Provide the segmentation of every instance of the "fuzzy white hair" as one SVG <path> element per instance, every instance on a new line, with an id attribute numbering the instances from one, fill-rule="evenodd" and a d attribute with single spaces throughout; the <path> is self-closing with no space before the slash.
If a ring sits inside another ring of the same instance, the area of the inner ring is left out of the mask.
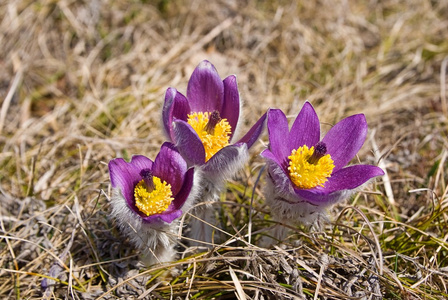
<path id="1" fill-rule="evenodd" d="M 147 265 L 172 261 L 176 254 L 174 250 L 175 243 L 178 238 L 177 233 L 179 225 L 179 219 L 174 220 L 170 223 L 163 222 L 147 223 L 143 222 L 141 217 L 134 212 L 128 205 L 120 189 L 114 187 L 111 199 L 112 210 L 111 215 L 116 221 L 122 233 L 129 237 L 130 240 L 140 252 L 142 261 Z M 193 182 L 193 186 L 187 199 L 182 209 L 183 214 L 190 209 L 199 193 L 199 187 L 200 175 L 195 173 Z"/>
<path id="2" fill-rule="evenodd" d="M 316 205 L 300 197 L 294 192 L 293 187 L 289 183 L 281 186 L 288 186 L 287 190 L 277 188 L 269 174 L 266 177 L 266 184 L 264 189 L 264 193 L 266 204 L 270 207 L 273 220 L 285 224 L 295 226 L 301 224 L 311 227 L 321 228 L 321 221 L 328 222 L 329 220 L 327 211 L 331 206 L 348 198 L 354 193 L 369 183 L 372 179 L 360 186 L 354 189 L 337 191 L 332 194 L 332 201 Z M 262 239 L 261 244 L 265 247 L 269 247 L 277 241 L 281 241 L 286 237 L 287 231 L 286 227 L 279 224 L 271 229 L 270 233 L 271 237 L 266 237 Z M 270 170 L 274 172 L 280 172 L 280 168 Z M 287 176 L 280 176 L 281 180 L 286 180 Z"/>
<path id="3" fill-rule="evenodd" d="M 219 233 L 213 234 L 213 227 L 209 225 L 219 225 L 214 215 L 221 210 L 219 206 L 214 205 L 215 202 L 219 201 L 220 195 L 223 191 L 225 187 L 225 182 L 233 177 L 242 168 L 249 158 L 249 154 L 246 143 L 240 147 L 234 149 L 239 152 L 233 161 L 229 162 L 224 159 L 217 164 L 223 167 L 218 170 L 209 170 L 205 167 L 198 170 L 201 175 L 202 179 L 200 183 L 201 189 L 200 195 L 197 199 L 196 206 L 189 212 L 196 217 L 192 217 L 190 222 L 191 228 L 189 236 L 192 240 L 189 245 L 210 248 L 215 241 L 219 241 Z"/>

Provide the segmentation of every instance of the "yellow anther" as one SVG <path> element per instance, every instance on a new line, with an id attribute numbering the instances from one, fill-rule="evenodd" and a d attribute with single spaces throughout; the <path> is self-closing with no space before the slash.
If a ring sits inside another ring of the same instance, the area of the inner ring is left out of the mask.
<path id="1" fill-rule="evenodd" d="M 294 149 L 289 157 L 289 166 L 288 168 L 290 177 L 293 183 L 300 189 L 310 189 L 319 186 L 323 187 L 325 183 L 331 175 L 334 168 L 334 163 L 329 154 L 321 156 L 317 161 L 310 160 L 314 152 L 314 147 L 309 148 L 305 145 L 295 150 Z"/>
<path id="2" fill-rule="evenodd" d="M 154 184 L 152 191 L 149 191 L 147 185 L 143 179 L 138 183 L 134 189 L 135 204 L 138 209 L 147 216 L 163 213 L 169 206 L 174 199 L 172 196 L 171 186 L 166 182 L 155 176 L 151 176 Z"/>
<path id="3" fill-rule="evenodd" d="M 229 145 L 229 141 L 231 133 L 231 127 L 227 120 L 228 119 L 220 119 L 214 127 L 214 130 L 211 129 L 209 119 L 212 113 L 206 112 L 195 113 L 188 114 L 188 122 L 192 127 L 198 135 L 202 142 L 205 150 L 206 156 L 206 161 L 207 161 L 222 148 Z"/>

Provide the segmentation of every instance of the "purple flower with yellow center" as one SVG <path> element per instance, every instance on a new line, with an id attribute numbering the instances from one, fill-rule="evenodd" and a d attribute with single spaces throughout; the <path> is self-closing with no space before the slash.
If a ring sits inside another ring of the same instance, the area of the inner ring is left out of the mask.
<path id="1" fill-rule="evenodd" d="M 187 97 L 173 88 L 168 88 L 163 109 L 162 118 L 165 132 L 169 138 L 176 146 L 189 164 L 200 166 L 203 171 L 227 173 L 226 169 L 234 169 L 233 164 L 239 164 L 243 153 L 254 144 L 263 130 L 266 114 L 240 139 L 235 142 L 238 125 L 241 120 L 240 115 L 241 105 L 236 78 L 233 74 L 222 80 L 214 66 L 204 59 L 196 68 L 190 78 L 187 89 Z"/>
<path id="2" fill-rule="evenodd" d="M 361 148 L 367 135 L 367 124 L 364 114 L 358 114 L 345 118 L 332 127 L 324 137 L 320 139 L 320 124 L 316 112 L 310 103 L 306 102 L 289 131 L 287 118 L 281 110 L 273 109 L 269 111 L 267 125 L 269 137 L 269 148 L 263 151 L 261 155 L 266 159 L 268 171 L 268 186 L 266 190 L 266 199 L 279 220 L 290 220 L 294 223 L 298 222 L 307 223 L 314 221 L 325 208 L 349 196 L 351 192 L 374 177 L 384 175 L 383 171 L 378 167 L 370 165 L 358 165 L 346 166 Z"/>
<path id="3" fill-rule="evenodd" d="M 133 156 L 130 163 L 121 158 L 112 159 L 109 163 L 109 168 L 111 183 L 114 191 L 111 202 L 113 208 L 112 214 L 121 228 L 131 239 L 134 244 L 144 252 L 145 258 L 149 263 L 171 260 L 173 254 L 171 241 L 178 224 L 177 219 L 191 206 L 195 196 L 193 188 L 194 172 L 193 168 L 188 169 L 187 164 L 180 154 L 171 143 L 164 143 L 154 161 L 142 155 Z"/>
<path id="4" fill-rule="evenodd" d="M 174 143 L 189 165 L 195 165 L 202 175 L 200 201 L 206 204 L 198 206 L 190 212 L 197 217 L 191 221 L 191 238 L 198 241 L 212 243 L 212 229 L 209 224 L 215 224 L 214 215 L 216 208 L 211 208 L 212 203 L 217 201 L 225 185 L 225 181 L 233 176 L 247 161 L 249 157 L 248 149 L 253 145 L 263 131 L 267 114 L 262 116 L 242 138 L 238 139 L 237 134 L 239 125 L 242 121 L 241 114 L 241 105 L 236 78 L 233 74 L 222 80 L 214 66 L 204 59 L 194 70 L 188 83 L 186 97 L 174 88 L 169 88 L 166 92 L 162 115 L 164 129 L 170 141 Z"/>

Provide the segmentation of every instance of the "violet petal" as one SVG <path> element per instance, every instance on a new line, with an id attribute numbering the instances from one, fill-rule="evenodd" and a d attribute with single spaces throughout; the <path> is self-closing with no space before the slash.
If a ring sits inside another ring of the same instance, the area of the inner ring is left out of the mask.
<path id="1" fill-rule="evenodd" d="M 277 192 L 284 194 L 294 194 L 294 190 L 292 182 L 287 174 L 287 170 L 284 169 L 280 164 L 277 157 L 273 154 L 270 150 L 266 149 L 261 154 L 262 157 L 264 157 L 267 163 L 267 170 L 275 186 Z"/>
<path id="2" fill-rule="evenodd" d="M 175 148 L 173 144 L 166 141 L 162 146 L 154 162 L 153 171 L 153 175 L 165 181 L 170 184 L 173 195 L 177 194 L 181 188 L 183 184 L 185 174 L 187 170 L 187 164 L 180 154 Z"/>
<path id="3" fill-rule="evenodd" d="M 237 126 L 240 113 L 240 100 L 236 78 L 236 76 L 232 75 L 224 79 L 223 83 L 224 85 L 224 98 L 223 105 L 221 113 L 221 118 L 225 118 L 231 127 L 231 131 L 230 140 L 231 140 L 235 131 Z"/>
<path id="4" fill-rule="evenodd" d="M 267 116 L 267 124 L 269 139 L 269 148 L 273 154 L 277 157 L 278 161 L 281 162 L 282 168 L 287 168 L 287 161 L 290 154 L 289 145 L 289 130 L 288 123 L 287 119 L 285 115 L 281 110 L 277 109 L 270 109 Z"/>
<path id="5" fill-rule="evenodd" d="M 164 214 L 158 214 L 145 217 L 141 218 L 144 223 L 159 223 L 162 221 L 167 223 L 171 223 L 174 220 L 178 218 L 182 215 L 182 211 L 180 210 L 173 210 L 172 212 Z"/>
<path id="6" fill-rule="evenodd" d="M 374 177 L 384 175 L 384 171 L 380 168 L 376 166 L 368 165 L 354 165 L 342 169 L 332 174 L 328 181 L 324 183 L 324 187 L 316 187 L 310 191 L 315 191 L 318 193 L 329 194 L 335 191 L 346 189 L 353 189 L 358 187 Z"/>
<path id="7" fill-rule="evenodd" d="M 307 145 L 309 148 L 315 145 L 320 139 L 320 125 L 318 117 L 313 107 L 309 102 L 306 102 L 298 115 L 291 128 L 289 139 L 290 146 L 289 151 L 295 150 L 304 145 Z"/>
<path id="8" fill-rule="evenodd" d="M 372 178 L 378 176 L 385 175 L 382 169 L 378 167 L 370 165 L 354 165 L 341 169 L 333 174 L 324 185 L 324 187 L 317 187 L 312 189 L 306 190 L 295 189 L 296 193 L 311 203 L 319 205 L 329 205 L 339 200 L 343 191 L 350 191 L 360 186 Z"/>
<path id="9" fill-rule="evenodd" d="M 174 139 L 172 125 L 173 120 L 176 119 L 187 120 L 187 116 L 190 112 L 190 108 L 186 97 L 173 88 L 168 88 L 165 94 L 165 100 L 162 111 L 162 120 L 165 132 L 172 142 Z"/>
<path id="10" fill-rule="evenodd" d="M 184 181 L 182 186 L 179 190 L 179 194 L 173 195 L 174 199 L 166 211 L 160 214 L 157 214 L 145 217 L 142 218 L 143 222 L 148 223 L 158 223 L 162 221 L 168 223 L 170 223 L 174 220 L 178 218 L 182 215 L 182 208 L 187 200 L 193 185 L 194 173 L 194 169 L 190 168 L 186 173 L 184 177 Z"/>
<path id="11" fill-rule="evenodd" d="M 110 161 L 108 165 L 112 187 L 120 189 L 129 206 L 132 210 L 136 211 L 135 205 L 134 192 L 135 185 L 142 179 L 140 173 L 141 169 L 152 169 L 153 163 L 150 159 L 144 156 L 140 155 L 134 155 L 129 163 L 121 158 L 117 158 Z"/>
<path id="12" fill-rule="evenodd" d="M 296 190 L 296 194 L 298 198 L 299 199 L 303 201 L 308 201 L 307 202 L 317 206 L 326 207 L 334 204 L 341 200 L 342 200 L 350 195 L 350 190 L 344 190 L 336 191 L 330 194 L 320 194 L 314 193 L 309 190 Z"/>
<path id="13" fill-rule="evenodd" d="M 187 89 L 187 97 L 189 101 L 191 110 L 194 112 L 212 112 L 215 110 L 222 111 L 224 92 L 224 86 L 214 66 L 209 61 L 203 60 L 196 68 L 190 78 Z"/>
<path id="14" fill-rule="evenodd" d="M 266 149 L 262 151 L 260 155 L 264 158 L 276 163 L 280 165 L 280 161 L 278 161 L 278 158 L 268 149 Z"/>
<path id="15" fill-rule="evenodd" d="M 194 168 L 190 168 L 186 173 L 184 179 L 183 185 L 182 186 L 178 193 L 174 196 L 175 198 L 171 204 L 169 208 L 170 209 L 179 210 L 182 208 L 186 201 L 189 195 L 193 185 L 194 173 Z"/>
<path id="16" fill-rule="evenodd" d="M 169 223 L 170 223 L 181 216 L 182 215 L 182 211 L 180 210 L 175 210 L 170 213 L 166 214 L 160 214 L 159 216 L 164 222 Z"/>
<path id="17" fill-rule="evenodd" d="M 363 145 L 367 134 L 367 123 L 364 114 L 357 114 L 344 119 L 339 122 L 333 127 L 330 130 L 322 140 L 326 145 L 327 149 L 327 153 L 331 155 L 331 157 L 334 161 L 335 168 L 333 170 L 333 174 L 344 167 L 353 158 Z"/>
<path id="18" fill-rule="evenodd" d="M 186 122 L 181 120 L 173 121 L 174 126 L 174 130 L 175 142 L 177 148 L 181 154 L 188 163 L 196 165 L 203 165 L 205 162 L 205 158 L 206 156 L 204 147 L 199 137 L 192 127 Z"/>
<path id="19" fill-rule="evenodd" d="M 250 149 L 252 145 L 256 142 L 262 133 L 265 127 L 268 113 L 265 113 L 252 127 L 238 142 L 239 143 L 246 143 L 248 148 L 249 149 Z"/>

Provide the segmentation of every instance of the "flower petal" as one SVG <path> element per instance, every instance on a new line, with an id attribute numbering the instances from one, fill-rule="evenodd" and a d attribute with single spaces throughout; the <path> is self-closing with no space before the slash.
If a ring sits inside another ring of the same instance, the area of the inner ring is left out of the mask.
<path id="1" fill-rule="evenodd" d="M 311 192 L 311 190 L 296 190 L 296 195 L 301 201 L 305 201 L 311 204 L 322 207 L 326 207 L 334 204 L 350 196 L 351 192 L 350 190 L 342 190 L 334 192 L 330 194 L 319 194 Z"/>
<path id="2" fill-rule="evenodd" d="M 140 173 L 141 169 L 152 169 L 153 163 L 150 159 L 144 156 L 140 155 L 134 155 L 129 163 L 121 158 L 117 158 L 110 161 L 108 165 L 112 187 L 120 189 L 130 208 L 136 211 L 135 205 L 134 192 L 135 185 L 142 179 Z"/>
<path id="3" fill-rule="evenodd" d="M 274 162 L 279 165 L 280 165 L 280 161 L 278 161 L 278 158 L 268 149 L 266 149 L 262 151 L 260 155 L 264 158 L 268 160 L 268 162 Z"/>
<path id="4" fill-rule="evenodd" d="M 358 187 L 374 177 L 384 175 L 384 171 L 380 168 L 375 166 L 369 165 L 354 165 L 341 169 L 333 174 L 324 185 L 324 187 L 318 187 L 314 189 L 320 193 L 328 194 L 337 191 L 347 189 L 353 189 Z"/>
<path id="5" fill-rule="evenodd" d="M 193 112 L 212 112 L 215 110 L 222 112 L 224 92 L 224 85 L 215 68 L 209 61 L 203 60 L 196 68 L 190 78 L 187 89 L 187 97 L 190 104 L 190 107 Z"/>
<path id="6" fill-rule="evenodd" d="M 166 211 L 160 214 L 144 217 L 141 219 L 146 223 L 151 223 L 163 221 L 163 222 L 170 223 L 182 215 L 182 208 L 187 200 L 193 185 L 194 173 L 194 168 L 190 168 L 185 174 L 183 183 L 180 189 L 178 194 L 174 195 L 174 199 Z"/>
<path id="7" fill-rule="evenodd" d="M 285 115 L 281 110 L 277 109 L 270 109 L 267 116 L 267 124 L 269 139 L 269 148 L 273 154 L 277 157 L 278 161 L 280 162 L 283 169 L 287 169 L 287 161 L 290 154 L 289 145 L 289 130 L 288 123 L 287 119 Z"/>
<path id="8" fill-rule="evenodd" d="M 180 210 L 175 210 L 170 213 L 166 214 L 162 214 L 159 216 L 161 220 L 162 220 L 167 223 L 170 223 L 181 216 L 182 215 L 182 211 Z"/>
<path id="9" fill-rule="evenodd" d="M 166 141 L 162 146 L 160 151 L 157 156 L 154 162 L 153 171 L 153 175 L 165 181 L 170 184 L 173 195 L 177 194 L 183 185 L 185 174 L 187 170 L 187 164 L 180 154 L 175 148 L 173 144 Z"/>
<path id="10" fill-rule="evenodd" d="M 289 151 L 295 150 L 304 145 L 311 147 L 315 145 L 320 139 L 320 125 L 318 117 L 312 105 L 307 101 L 304 105 L 294 122 L 291 128 L 289 139 L 290 147 Z"/>
<path id="11" fill-rule="evenodd" d="M 296 189 L 297 194 L 313 204 L 320 205 L 329 205 L 341 200 L 351 194 L 352 190 L 360 186 L 372 178 L 378 176 L 384 175 L 384 171 L 378 167 L 370 165 L 354 165 L 342 169 L 333 174 L 324 185 L 324 187 L 318 187 L 308 190 L 302 190 Z"/>
<path id="12" fill-rule="evenodd" d="M 240 112 L 240 100 L 237 83 L 236 76 L 232 75 L 223 80 L 224 88 L 224 98 L 223 105 L 221 113 L 221 118 L 226 119 L 231 127 L 231 133 L 230 140 L 232 138 L 237 126 L 239 118 Z"/>
<path id="13" fill-rule="evenodd" d="M 190 168 L 186 173 L 184 179 L 183 185 L 179 191 L 175 196 L 175 198 L 169 208 L 170 211 L 170 209 L 181 210 L 185 203 L 188 197 L 193 186 L 194 172 L 194 168 Z"/>
<path id="14" fill-rule="evenodd" d="M 181 216 L 182 215 L 182 211 L 180 210 L 173 210 L 172 212 L 163 214 L 158 214 L 145 217 L 141 218 L 144 223 L 161 223 L 161 221 L 165 222 L 166 223 L 170 223 Z"/>
<path id="15" fill-rule="evenodd" d="M 187 162 L 187 163 L 195 165 L 203 165 L 205 162 L 205 150 L 203 145 L 199 137 L 192 127 L 186 122 L 181 120 L 173 121 L 174 127 L 175 145 L 181 154 Z"/>
<path id="16" fill-rule="evenodd" d="M 270 176 L 274 184 L 277 193 L 284 195 L 289 194 L 294 194 L 293 186 L 291 181 L 287 174 L 287 170 L 283 168 L 275 155 L 268 149 L 265 149 L 260 155 L 265 158 L 267 162 L 267 169 Z"/>
<path id="17" fill-rule="evenodd" d="M 207 179 L 218 180 L 224 180 L 229 178 L 233 176 L 247 161 L 249 157 L 248 152 L 247 145 L 244 143 L 238 143 L 236 144 L 227 146 L 218 151 L 215 155 L 213 155 L 201 169 L 206 175 Z"/>
<path id="18" fill-rule="evenodd" d="M 276 195 L 284 201 L 291 205 L 307 202 L 313 205 L 325 207 L 334 203 L 335 203 L 350 193 L 345 190 L 335 192 L 329 195 L 316 193 L 311 190 L 304 190 L 296 189 L 288 176 L 275 160 L 275 156 L 271 153 L 271 154 L 265 150 L 263 154 L 267 161 L 268 173 L 273 184 L 273 194 Z"/>
<path id="19" fill-rule="evenodd" d="M 367 134 L 367 123 L 364 114 L 357 114 L 344 119 L 339 122 L 333 127 L 330 130 L 322 140 L 326 145 L 327 149 L 327 153 L 331 155 L 331 157 L 334 161 L 335 167 L 333 172 L 336 172 L 345 166 L 353 158 L 363 145 Z"/>
<path id="20" fill-rule="evenodd" d="M 172 141 L 174 140 L 173 131 L 172 125 L 173 119 L 187 120 L 187 114 L 190 113 L 190 108 L 186 97 L 173 88 L 168 88 L 165 94 L 165 100 L 164 105 L 162 111 L 162 120 L 164 128 L 166 134 Z"/>
<path id="21" fill-rule="evenodd" d="M 263 131 L 265 127 L 267 116 L 268 113 L 265 113 L 252 127 L 238 142 L 239 143 L 246 143 L 248 148 L 249 149 L 250 149 L 252 145 L 256 142 Z"/>

